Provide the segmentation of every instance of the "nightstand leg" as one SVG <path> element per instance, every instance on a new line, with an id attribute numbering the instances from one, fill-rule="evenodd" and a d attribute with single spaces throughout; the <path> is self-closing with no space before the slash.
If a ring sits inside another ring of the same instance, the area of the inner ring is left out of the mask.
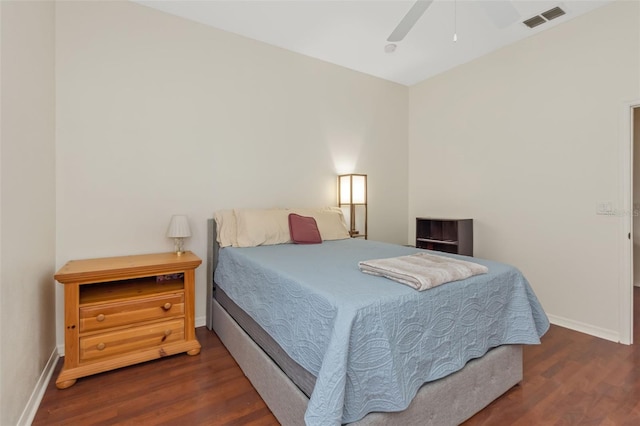
<path id="1" fill-rule="evenodd" d="M 60 382 L 56 382 L 56 387 L 59 389 L 64 389 L 68 388 L 72 386 L 76 383 L 77 380 L 75 379 L 71 379 L 73 380 L 67 380 Z"/>

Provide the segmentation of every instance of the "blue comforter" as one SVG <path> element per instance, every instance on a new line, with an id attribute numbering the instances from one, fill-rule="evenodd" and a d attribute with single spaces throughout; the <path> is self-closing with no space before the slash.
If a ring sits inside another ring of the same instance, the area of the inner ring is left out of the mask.
<path id="1" fill-rule="evenodd" d="M 404 411 L 423 383 L 444 377 L 462 368 L 469 360 L 483 356 L 490 348 L 505 344 L 536 344 L 549 327 L 548 319 L 523 275 L 516 268 L 497 262 L 451 255 L 488 266 L 489 273 L 450 283 L 422 292 L 382 277 L 375 277 L 359 272 L 358 261 L 412 254 L 420 249 L 357 239 L 347 239 L 312 245 L 289 244 L 246 248 L 225 248 L 220 250 L 215 281 L 228 295 L 272 336 L 291 358 L 318 378 L 304 418 L 308 425 L 335 425 L 356 421 L 373 411 Z"/>

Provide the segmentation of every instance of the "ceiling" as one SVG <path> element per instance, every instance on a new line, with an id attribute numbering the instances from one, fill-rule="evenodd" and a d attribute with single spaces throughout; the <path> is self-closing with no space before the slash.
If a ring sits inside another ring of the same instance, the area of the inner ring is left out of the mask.
<path id="1" fill-rule="evenodd" d="M 404 39 L 396 43 L 396 50 L 391 53 L 384 52 L 388 37 L 416 1 L 398 0 L 206 0 L 131 0 L 137 3 L 302 54 L 405 85 L 411 85 L 524 38 L 562 24 L 575 17 L 607 4 L 612 0 L 570 0 L 558 1 L 536 0 L 434 0 Z M 567 13 L 532 29 L 521 22 L 559 5 Z"/>

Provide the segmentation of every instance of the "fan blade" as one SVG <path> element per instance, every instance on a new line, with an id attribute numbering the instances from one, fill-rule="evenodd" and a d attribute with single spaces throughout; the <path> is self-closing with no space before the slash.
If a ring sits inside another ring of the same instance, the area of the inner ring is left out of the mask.
<path id="1" fill-rule="evenodd" d="M 497 28 L 502 29 L 507 27 L 520 19 L 520 14 L 513 4 L 511 0 L 505 1 L 482 1 L 478 2 L 483 8 L 489 18 Z"/>
<path id="2" fill-rule="evenodd" d="M 396 27 L 387 39 L 390 42 L 397 42 L 402 40 L 413 27 L 419 19 L 429 7 L 434 0 L 417 0 L 415 4 L 411 8 Z"/>

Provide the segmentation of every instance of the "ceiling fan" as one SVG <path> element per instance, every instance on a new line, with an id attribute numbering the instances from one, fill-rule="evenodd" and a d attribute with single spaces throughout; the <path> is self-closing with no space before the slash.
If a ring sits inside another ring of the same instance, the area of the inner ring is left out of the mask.
<path id="1" fill-rule="evenodd" d="M 515 22 L 520 18 L 520 14 L 510 0 L 505 1 L 477 1 L 483 8 L 496 27 L 501 28 L 505 28 Z M 430 6 L 434 0 L 417 0 L 388 37 L 386 41 L 393 42 L 401 42 Z"/>
<path id="2" fill-rule="evenodd" d="M 404 38 L 417 22 L 429 7 L 434 0 L 417 0 L 402 19 L 387 39 L 390 42 L 398 42 L 404 39 Z"/>

